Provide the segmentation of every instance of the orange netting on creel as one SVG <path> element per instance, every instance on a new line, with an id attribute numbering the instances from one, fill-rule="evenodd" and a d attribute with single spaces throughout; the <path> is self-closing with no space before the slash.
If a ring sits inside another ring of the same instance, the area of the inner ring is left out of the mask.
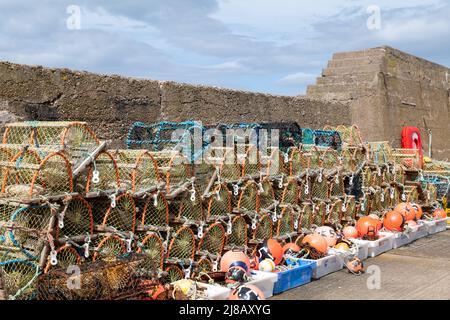
<path id="1" fill-rule="evenodd" d="M 394 177 L 394 181 L 400 184 L 404 184 L 405 182 L 405 173 L 403 167 L 399 165 L 395 165 L 394 168 L 394 174 L 393 172 Z"/>
<path id="2" fill-rule="evenodd" d="M 118 168 L 121 187 L 125 189 L 130 189 L 134 192 L 138 192 L 143 190 L 147 190 L 152 187 L 156 186 L 160 180 L 157 163 L 151 154 L 146 150 L 131 150 L 127 149 L 125 150 L 109 150 L 108 152 L 114 156 Z"/>
<path id="3" fill-rule="evenodd" d="M 292 148 L 290 149 L 289 158 L 289 175 L 292 176 L 298 176 L 310 168 L 310 165 L 311 157 L 307 156 L 308 154 L 297 148 Z"/>
<path id="4" fill-rule="evenodd" d="M 102 150 L 95 158 L 92 164 L 88 168 L 86 182 L 85 192 L 117 190 L 120 186 L 120 181 L 119 172 L 116 161 L 113 156 L 108 152 Z"/>
<path id="5" fill-rule="evenodd" d="M 261 165 L 262 170 L 266 176 L 275 176 L 284 174 L 285 175 L 290 175 L 289 153 L 285 155 L 279 148 L 274 148 L 272 147 L 267 149 L 267 155 L 261 155 L 260 159 Z"/>
<path id="6" fill-rule="evenodd" d="M 223 153 L 223 159 L 219 165 L 219 174 L 221 179 L 226 182 L 235 181 L 239 180 L 243 175 L 243 164 L 246 162 L 243 156 L 237 158 L 236 151 L 232 148 L 224 148 Z"/>
<path id="7" fill-rule="evenodd" d="M 191 228 L 184 226 L 186 227 L 180 227 L 177 231 L 172 234 L 172 238 L 168 247 L 167 258 L 184 259 L 193 259 L 195 253 L 196 247 L 195 236 Z"/>
<path id="8" fill-rule="evenodd" d="M 324 175 L 320 176 L 320 174 L 315 178 L 314 178 L 312 186 L 311 198 L 315 201 L 320 200 L 325 200 L 329 198 L 329 192 L 328 183 L 326 178 Z"/>
<path id="9" fill-rule="evenodd" d="M 342 197 L 345 195 L 345 187 L 344 180 L 343 176 L 339 175 L 334 175 L 336 176 L 330 177 L 329 184 L 329 195 L 331 198 Z"/>
<path id="10" fill-rule="evenodd" d="M 345 221 L 348 221 L 355 220 L 357 211 L 356 205 L 355 196 L 349 195 L 345 195 L 343 203 L 342 216 Z"/>
<path id="11" fill-rule="evenodd" d="M 184 183 L 190 180 L 194 173 L 192 167 L 189 163 L 189 159 L 184 155 L 180 152 L 176 151 L 159 151 L 157 152 L 149 152 L 153 157 L 157 163 L 158 168 L 161 178 L 165 179 L 166 187 L 166 191 L 169 193 Z"/>
<path id="12" fill-rule="evenodd" d="M 313 204 L 305 203 L 303 203 L 302 206 L 299 219 L 299 225 L 301 229 L 310 229 L 313 219 Z"/>
<path id="13" fill-rule="evenodd" d="M 205 252 L 211 254 L 221 255 L 225 244 L 226 235 L 225 234 L 225 230 L 221 223 L 215 223 L 210 225 L 206 231 L 203 236 L 199 241 L 198 245 L 198 249 L 199 253 Z"/>
<path id="14" fill-rule="evenodd" d="M 422 165 L 421 164 L 420 158 L 420 154 L 418 149 L 393 149 L 389 156 L 389 160 L 397 165 L 400 165 L 405 168 L 410 169 L 421 169 Z"/>
<path id="15" fill-rule="evenodd" d="M 1 162 L 3 182 L 2 180 L 2 195 L 7 197 L 18 198 L 28 198 L 38 196 L 44 196 L 59 195 L 73 191 L 73 187 L 72 170 L 71 165 L 65 156 L 60 152 L 51 153 L 41 159 L 36 151 L 25 148 L 16 153 L 9 162 Z"/>
<path id="16" fill-rule="evenodd" d="M 260 192 L 258 184 L 255 181 L 249 180 L 241 190 L 241 193 L 238 201 L 237 208 L 240 210 L 244 209 L 250 211 L 254 211 L 259 212 L 260 206 Z"/>
<path id="17" fill-rule="evenodd" d="M 344 171 L 344 172 L 349 173 L 355 172 L 357 169 L 356 161 L 354 158 L 353 151 L 349 149 L 344 149 L 341 151 L 342 163 Z"/>
<path id="18" fill-rule="evenodd" d="M 141 224 L 144 226 L 148 226 L 161 227 L 169 225 L 169 206 L 164 194 L 157 192 L 159 193 L 154 193 L 150 196 L 146 202 L 143 210 Z"/>
<path id="19" fill-rule="evenodd" d="M 262 171 L 261 170 L 261 164 L 260 153 L 257 147 L 253 146 L 249 146 L 244 156 L 243 160 L 243 176 L 247 176 L 254 177 L 254 178 L 259 177 Z M 243 155 L 238 152 L 237 156 L 238 158 Z"/>
<path id="20" fill-rule="evenodd" d="M 217 171 L 215 165 L 204 162 L 201 163 L 197 164 L 196 164 L 194 168 L 195 174 L 195 184 L 197 189 L 203 194 L 206 190 L 210 182 L 213 177 L 215 172 Z"/>
<path id="21" fill-rule="evenodd" d="M 341 224 L 342 220 L 342 202 L 341 200 L 337 200 L 330 206 L 329 207 L 329 211 L 330 211 L 326 220 L 327 220 L 327 222 L 334 225 Z"/>
<path id="22" fill-rule="evenodd" d="M 209 197 L 208 201 L 207 218 L 215 218 L 226 217 L 232 210 L 232 200 L 231 193 L 228 189 L 226 184 L 224 182 L 223 184 L 217 185 L 214 189 Z"/>
<path id="23" fill-rule="evenodd" d="M 195 275 L 201 275 L 199 274 L 207 273 L 213 271 L 213 263 L 209 258 L 205 257 L 201 257 L 197 262 L 197 264 L 195 268 Z"/>
<path id="24" fill-rule="evenodd" d="M 134 232 L 135 228 L 136 220 L 136 209 L 134 199 L 130 195 L 126 194 L 122 194 L 117 197 L 115 207 L 110 206 L 106 212 L 104 218 L 102 225 L 106 227 L 111 227 L 118 231 L 125 232 Z"/>
<path id="25" fill-rule="evenodd" d="M 155 233 L 151 233 L 146 235 L 143 239 L 138 245 L 137 253 L 143 254 L 147 257 L 148 263 L 148 267 L 153 270 L 163 270 L 164 254 L 164 247 L 163 242 L 160 236 Z"/>
<path id="26" fill-rule="evenodd" d="M 260 218 L 257 224 L 256 223 L 256 227 L 253 231 L 252 238 L 254 240 L 264 240 L 272 238 L 273 230 L 273 225 L 272 218 L 267 214 L 263 214 Z"/>
<path id="27" fill-rule="evenodd" d="M 244 217 L 240 216 L 235 216 L 232 220 L 231 234 L 228 234 L 226 242 L 227 246 L 244 247 L 246 247 L 248 243 L 248 234 L 247 236 L 248 228 L 247 223 Z"/>
<path id="28" fill-rule="evenodd" d="M 65 202 L 63 210 L 65 216 L 58 218 L 58 222 L 56 225 L 56 238 L 63 238 L 67 237 L 69 238 L 84 235 L 92 235 L 94 230 L 94 223 L 92 209 L 90 205 L 83 197 L 79 196 L 74 196 Z"/>
<path id="29" fill-rule="evenodd" d="M 352 146 L 358 146 L 362 144 L 363 142 L 360 132 L 359 128 L 355 125 L 349 126 L 340 125 L 331 130 L 339 132 L 342 141 L 345 145 Z M 327 127 L 331 129 L 333 127 Z"/>
<path id="30" fill-rule="evenodd" d="M 165 276 L 161 278 L 162 283 L 167 284 L 172 283 L 185 278 L 185 274 L 181 268 L 179 266 L 175 265 L 170 265 L 166 267 L 165 272 L 168 274 Z"/>
<path id="31" fill-rule="evenodd" d="M 290 179 L 287 183 L 283 190 L 280 203 L 288 204 L 297 204 L 299 201 L 301 189 L 296 179 Z"/>
<path id="32" fill-rule="evenodd" d="M 315 203 L 317 204 L 313 206 L 313 211 L 312 216 L 313 214 L 313 219 L 312 224 L 317 225 L 315 226 L 320 226 L 324 225 L 328 215 L 327 210 L 327 204 L 323 202 L 318 202 L 320 203 Z"/>
<path id="33" fill-rule="evenodd" d="M 266 209 L 272 205 L 274 203 L 275 199 L 275 194 L 273 189 L 272 184 L 267 178 L 264 178 L 261 182 L 260 180 L 259 189 L 259 208 L 262 209 Z"/>
<path id="34" fill-rule="evenodd" d="M 301 150 L 303 158 L 304 157 L 310 158 L 309 159 L 309 168 L 312 169 L 319 169 L 321 164 L 320 155 L 321 157 L 321 149 L 314 145 L 302 145 Z"/>
<path id="35" fill-rule="evenodd" d="M 92 256 L 93 261 L 101 260 L 110 261 L 115 259 L 115 258 L 124 254 L 127 252 L 126 244 L 121 238 L 115 235 L 102 235 L 96 239 L 95 238 L 94 245 L 95 247 L 93 257 Z"/>
<path id="36" fill-rule="evenodd" d="M 56 250 L 56 263 L 54 266 L 51 261 L 50 256 L 48 257 L 48 261 L 44 269 L 44 273 L 48 273 L 51 269 L 55 268 L 67 270 L 68 267 L 81 264 L 81 257 L 75 248 L 70 245 L 66 244 Z"/>
<path id="37" fill-rule="evenodd" d="M 332 169 L 341 164 L 339 153 L 335 150 L 331 148 L 326 148 L 323 150 L 318 149 L 319 155 L 320 153 L 319 160 L 319 166 L 324 169 L 328 170 Z"/>
<path id="38" fill-rule="evenodd" d="M 363 188 L 367 188 L 373 186 L 373 177 L 372 170 L 369 168 L 365 168 L 363 172 L 362 173 L 362 186 Z"/>
<path id="39" fill-rule="evenodd" d="M 415 186 L 405 186 L 404 191 L 404 192 L 406 196 L 406 201 L 409 202 L 415 202 L 415 203 L 419 202 L 419 192 L 417 187 Z"/>
<path id="40" fill-rule="evenodd" d="M 184 193 L 181 199 L 180 204 L 178 210 L 178 219 L 185 219 L 196 222 L 200 222 L 205 220 L 205 214 L 202 200 L 197 190 L 194 195 L 192 189 Z"/>
<path id="41" fill-rule="evenodd" d="M 275 229 L 274 231 L 276 235 L 276 237 L 283 237 L 292 235 L 294 232 L 294 213 L 292 208 L 288 207 L 284 207 L 281 211 L 280 216 L 277 221 L 275 225 L 274 224 Z"/>

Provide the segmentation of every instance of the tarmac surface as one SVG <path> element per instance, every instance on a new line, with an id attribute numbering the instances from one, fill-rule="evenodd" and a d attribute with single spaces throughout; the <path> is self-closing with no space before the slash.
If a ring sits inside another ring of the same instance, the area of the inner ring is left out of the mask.
<path id="1" fill-rule="evenodd" d="M 328 275 L 303 286 L 291 290 L 270 299 L 283 300 L 312 300 L 357 299 L 368 300 L 372 299 L 407 300 L 450 299 L 450 230 L 425 237 L 405 246 L 387 252 L 377 257 L 365 260 L 364 265 L 371 274 L 367 273 L 357 276 L 351 274 L 345 269 Z"/>

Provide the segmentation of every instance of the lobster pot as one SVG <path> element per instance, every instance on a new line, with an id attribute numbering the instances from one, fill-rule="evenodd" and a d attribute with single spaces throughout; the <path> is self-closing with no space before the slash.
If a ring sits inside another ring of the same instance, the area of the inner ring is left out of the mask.
<path id="1" fill-rule="evenodd" d="M 39 276 L 40 270 L 39 266 L 36 262 L 32 261 L 12 259 L 12 260 L 2 260 L 0 262 L 0 283 L 2 283 L 5 296 L 15 300 L 28 300 L 32 298 L 36 287 L 35 279 Z"/>
<path id="2" fill-rule="evenodd" d="M 93 262 L 88 262 L 80 265 L 80 273 L 76 283 L 74 280 L 73 273 L 66 273 L 66 269 L 53 269 L 49 272 L 40 276 L 36 282 L 36 298 L 39 300 L 108 300 L 137 299 L 145 292 L 151 291 L 151 283 L 154 287 L 153 276 L 148 268 L 147 256 L 134 253 L 129 254 L 120 256 L 113 260 L 109 261 L 101 260 Z M 72 289 L 68 284 L 80 286 L 76 290 Z"/>
<path id="3" fill-rule="evenodd" d="M 123 239 L 116 235 L 110 234 L 101 234 L 93 241 L 94 253 L 92 257 L 92 261 L 113 261 L 118 257 L 123 255 L 128 252 L 126 243 Z"/>
<path id="4" fill-rule="evenodd" d="M 312 224 L 316 226 L 323 226 L 328 217 L 329 211 L 330 213 L 331 206 L 323 202 L 317 202 L 313 207 L 312 217 L 313 216 Z"/>
<path id="5" fill-rule="evenodd" d="M 321 154 L 321 150 L 315 146 L 313 145 L 307 145 L 303 144 L 301 148 L 302 156 L 309 159 L 309 169 L 316 170 L 320 168 L 321 166 L 321 159 L 320 161 Z"/>
<path id="6" fill-rule="evenodd" d="M 232 182 L 237 181 L 242 177 L 243 173 L 243 166 L 245 162 L 245 156 L 238 157 L 235 148 L 216 148 L 215 153 L 216 151 L 216 158 L 218 159 L 216 163 L 219 168 L 219 176 L 222 181 L 228 182 Z"/>
<path id="7" fill-rule="evenodd" d="M 280 203 L 285 204 L 298 204 L 299 202 L 300 195 L 301 189 L 296 179 L 290 179 L 285 185 L 281 196 Z"/>
<path id="8" fill-rule="evenodd" d="M 419 192 L 417 187 L 415 186 L 405 186 L 404 191 L 405 196 L 406 194 L 406 201 L 409 202 L 413 202 L 418 203 L 419 201 Z"/>
<path id="9" fill-rule="evenodd" d="M 274 228 L 273 233 L 277 239 L 282 240 L 292 236 L 296 233 L 294 229 L 294 221 L 295 215 L 294 210 L 290 207 L 285 207 L 281 209 L 281 212 L 276 222 L 274 222 L 273 226 Z"/>
<path id="10" fill-rule="evenodd" d="M 424 190 L 424 194 L 425 204 L 430 205 L 434 203 L 439 200 L 441 200 L 438 197 L 438 189 L 435 184 L 431 183 L 427 183 L 426 185 L 426 189 Z"/>
<path id="11" fill-rule="evenodd" d="M 139 242 L 137 252 L 138 253 L 146 256 L 146 264 L 147 268 L 155 273 L 163 269 L 164 257 L 164 246 L 163 241 L 159 235 L 153 232 L 150 232 L 143 237 L 142 241 Z"/>
<path id="12" fill-rule="evenodd" d="M 195 275 L 201 275 L 213 271 L 213 262 L 207 257 L 201 256 L 197 261 L 195 269 Z"/>
<path id="13" fill-rule="evenodd" d="M 325 170 L 330 170 L 336 167 L 337 166 L 342 165 L 342 159 L 339 153 L 335 150 L 330 148 L 326 148 L 325 150 L 321 151 L 320 156 L 320 167 L 324 169 Z"/>
<path id="14" fill-rule="evenodd" d="M 20 150 L 21 149 L 16 148 L 12 148 L 9 146 L 0 146 L 0 183 L 3 183 L 4 177 L 4 170 L 9 166 L 12 159 Z"/>
<path id="15" fill-rule="evenodd" d="M 260 206 L 260 188 L 256 182 L 249 180 L 244 186 L 241 191 L 238 202 L 237 207 L 240 210 L 254 211 L 259 212 Z"/>
<path id="16" fill-rule="evenodd" d="M 214 220 L 227 217 L 232 211 L 232 196 L 226 184 L 221 184 L 216 186 L 209 196 L 206 199 L 208 207 L 207 210 L 207 220 Z"/>
<path id="17" fill-rule="evenodd" d="M 391 154 L 390 157 L 390 161 L 391 161 L 396 164 L 408 169 L 414 169 L 418 170 L 422 168 L 420 155 L 418 149 L 393 149 Z"/>
<path id="18" fill-rule="evenodd" d="M 197 223 L 205 221 L 205 217 L 206 217 L 203 203 L 201 198 L 196 190 L 194 194 L 192 189 L 185 192 L 182 196 L 179 204 L 177 218 L 180 219 L 185 219 L 189 221 L 192 221 Z"/>
<path id="19" fill-rule="evenodd" d="M 261 209 L 266 209 L 270 207 L 275 201 L 275 193 L 271 183 L 268 178 L 264 178 L 263 180 L 259 182 L 259 200 L 260 204 L 259 205 Z"/>
<path id="20" fill-rule="evenodd" d="M 378 167 L 373 173 L 373 186 L 376 187 L 377 187 L 381 186 L 384 181 L 384 171 L 382 168 Z"/>
<path id="21" fill-rule="evenodd" d="M 342 207 L 342 219 L 346 221 L 346 222 L 350 222 L 354 220 L 356 220 L 357 207 L 356 206 L 355 196 L 347 195 L 346 195 L 343 200 Z"/>
<path id="22" fill-rule="evenodd" d="M 93 235 L 94 227 L 94 220 L 91 206 L 82 196 L 74 196 L 65 201 L 64 202 L 64 206 L 61 212 L 57 217 L 56 230 L 56 238 L 62 241 L 68 238 L 74 240 L 81 241 L 76 239 L 82 236 L 87 236 L 91 237 Z"/>
<path id="23" fill-rule="evenodd" d="M 236 247 L 243 248 L 247 247 L 248 241 L 248 236 L 247 234 L 248 230 L 248 226 L 246 221 L 244 217 L 240 216 L 235 216 L 231 221 L 231 230 L 227 230 L 226 247 Z M 227 232 L 231 231 L 231 233 Z"/>
<path id="24" fill-rule="evenodd" d="M 180 261 L 188 261 L 194 258 L 196 250 L 196 243 L 195 236 L 193 232 L 188 226 L 183 226 L 172 232 L 170 241 L 167 252 L 167 259 L 171 260 Z"/>
<path id="25" fill-rule="evenodd" d="M 390 145 L 388 141 L 384 141 L 382 142 L 369 142 L 367 146 L 369 154 L 368 156 L 371 163 L 379 166 L 388 163 L 390 158 L 391 152 L 392 151 Z"/>
<path id="26" fill-rule="evenodd" d="M 337 198 L 345 196 L 345 192 L 344 177 L 338 174 L 333 177 L 330 178 L 329 183 L 329 194 L 331 198 Z"/>
<path id="27" fill-rule="evenodd" d="M 307 202 L 311 201 L 312 197 L 312 188 L 314 179 L 308 176 L 302 178 L 300 185 L 299 202 Z"/>
<path id="28" fill-rule="evenodd" d="M 56 260 L 51 262 L 51 256 L 48 256 L 48 260 L 44 269 L 44 273 L 48 273 L 51 269 L 59 269 L 68 270 L 69 267 L 81 264 L 82 260 L 79 252 L 73 247 L 69 244 L 66 244 L 56 250 Z"/>
<path id="29" fill-rule="evenodd" d="M 350 174 L 356 171 L 357 167 L 356 164 L 356 160 L 354 159 L 352 150 L 346 148 L 341 151 L 342 164 L 344 173 L 349 174 Z"/>
<path id="30" fill-rule="evenodd" d="M 373 180 L 374 182 L 372 170 L 368 167 L 367 167 L 363 170 L 361 178 L 362 182 L 362 188 L 366 188 L 374 186 L 373 185 Z"/>
<path id="31" fill-rule="evenodd" d="M 112 154 L 106 151 L 102 151 L 97 155 L 93 161 L 88 167 L 86 175 L 81 175 L 77 180 L 77 186 L 81 187 L 81 186 L 85 185 L 84 190 L 86 192 L 114 192 L 120 188 L 130 189 L 131 185 L 121 185 L 117 163 Z"/>
<path id="32" fill-rule="evenodd" d="M 389 193 L 389 207 L 393 208 L 398 204 L 400 203 L 401 199 L 401 193 L 397 187 L 390 187 L 389 189 L 388 187 Z"/>
<path id="33" fill-rule="evenodd" d="M 343 214 L 342 210 L 342 206 L 343 204 L 341 200 L 337 200 L 330 205 L 329 206 L 329 212 L 327 220 L 327 222 L 333 225 L 339 225 L 341 224 L 343 219 L 342 214 Z"/>
<path id="34" fill-rule="evenodd" d="M 272 147 L 267 149 L 267 155 L 261 155 L 260 157 L 261 167 L 266 176 L 290 175 L 289 157 L 289 153 L 284 153 L 278 148 Z"/>
<path id="35" fill-rule="evenodd" d="M 271 218 L 268 214 L 264 214 L 260 216 L 259 216 L 257 221 L 255 225 L 254 226 L 252 222 L 252 228 L 250 228 L 251 236 L 252 240 L 257 241 L 261 241 L 272 238 L 273 232 L 273 225 L 272 216 Z"/>
<path id="36" fill-rule="evenodd" d="M 147 150 L 110 150 L 109 152 L 114 158 L 117 164 L 117 168 L 119 173 L 120 185 L 121 188 L 135 192 L 144 191 L 156 186 L 160 179 L 157 164 L 152 155 Z"/>
<path id="37" fill-rule="evenodd" d="M 378 213 L 382 212 L 385 208 L 385 204 L 387 201 L 387 199 L 384 199 L 384 193 L 383 189 L 378 189 L 371 195 L 370 202 L 370 212 L 378 212 Z"/>
<path id="38" fill-rule="evenodd" d="M 145 203 L 142 215 L 141 226 L 146 227 L 165 227 L 169 225 L 169 205 L 163 193 L 155 192 L 148 197 Z"/>
<path id="39" fill-rule="evenodd" d="M 58 152 L 50 154 L 41 159 L 35 150 L 24 148 L 16 153 L 11 159 L 9 163 L 2 163 L 3 178 L 2 185 L 2 196 L 5 197 L 19 199 L 27 199 L 40 196 L 54 196 L 72 192 L 73 190 L 72 169 L 70 163 L 63 154 Z"/>
<path id="40" fill-rule="evenodd" d="M 310 157 L 308 152 L 303 152 L 303 150 L 294 147 L 290 149 L 289 154 L 289 175 L 292 176 L 298 176 L 310 168 L 311 157 Z"/>
<path id="41" fill-rule="evenodd" d="M 301 209 L 300 215 L 298 223 L 302 230 L 309 230 L 311 227 L 314 220 L 313 211 L 314 205 L 309 203 L 303 203 Z"/>
<path id="42" fill-rule="evenodd" d="M 312 185 L 312 192 L 311 196 L 313 200 L 313 201 L 324 200 L 328 199 L 329 197 L 329 187 L 328 182 L 325 176 L 324 175 L 320 176 L 320 173 L 318 176 L 314 178 L 314 181 Z"/>
<path id="43" fill-rule="evenodd" d="M 203 162 L 202 163 L 195 165 L 195 184 L 198 190 L 203 194 L 206 190 L 210 182 L 213 177 L 215 172 L 218 171 L 214 165 Z"/>
<path id="44" fill-rule="evenodd" d="M 44 247 L 48 240 L 44 237 L 37 234 L 49 231 L 53 233 L 52 216 L 52 209 L 46 205 L 21 206 L 14 208 L 6 205 L 2 209 L 5 221 L 12 225 L 11 229 L 2 228 L 3 237 L 1 239 L 0 246 L 3 250 L 10 251 L 15 257 L 23 257 L 32 260 L 38 260 Z M 11 211 L 11 215 L 7 221 L 6 212 Z"/>
<path id="45" fill-rule="evenodd" d="M 398 165 L 395 165 L 393 171 L 394 171 L 393 176 L 394 182 L 401 184 L 404 184 L 405 182 L 405 173 L 403 167 Z"/>
<path id="46" fill-rule="evenodd" d="M 166 268 L 165 269 L 166 275 L 161 278 L 161 282 L 164 284 L 168 284 L 181 280 L 185 278 L 185 274 L 183 270 L 177 265 L 173 264 L 167 264 Z"/>
<path id="47" fill-rule="evenodd" d="M 248 176 L 254 178 L 260 177 L 263 172 L 261 165 L 261 156 L 260 152 L 256 146 L 250 145 L 247 149 L 245 153 L 237 152 L 238 163 L 243 163 L 243 176 Z M 241 159 L 238 158 L 243 158 Z"/>
<path id="48" fill-rule="evenodd" d="M 220 256 L 224 248 L 226 239 L 226 233 L 224 228 L 221 223 L 212 223 L 206 230 L 202 237 L 198 241 L 198 246 L 197 250 L 200 255 L 204 254 L 215 255 Z"/>
<path id="49" fill-rule="evenodd" d="M 363 196 L 359 199 L 359 202 L 357 206 L 358 210 L 357 209 L 357 214 L 362 215 L 368 215 L 370 212 L 370 198 L 368 194 L 364 193 L 363 192 Z"/>
<path id="50" fill-rule="evenodd" d="M 89 128 L 85 122 L 53 122 L 25 121 L 27 122 L 13 123 L 6 124 L 6 129 L 4 133 L 3 140 L 3 144 L 30 145 L 39 149 L 41 153 L 47 154 L 53 152 L 61 151 L 67 157 L 74 168 L 77 168 L 83 160 L 89 156 L 99 147 L 100 143 L 94 132 Z"/>
<path id="51" fill-rule="evenodd" d="M 175 190 L 183 184 L 191 179 L 193 175 L 192 166 L 190 165 L 189 158 L 184 155 L 180 152 L 176 151 L 161 151 L 159 152 L 151 152 L 151 154 L 155 160 L 157 164 L 159 172 L 160 177 L 165 181 L 166 185 L 166 191 L 169 193 Z"/>
<path id="52" fill-rule="evenodd" d="M 115 206 L 110 206 L 107 210 L 104 217 L 102 227 L 110 228 L 117 231 L 122 232 L 134 232 L 136 224 L 136 208 L 134 200 L 129 194 L 122 194 L 117 197 L 115 202 Z"/>
<path id="53" fill-rule="evenodd" d="M 351 146 L 357 146 L 362 145 L 363 142 L 361 136 L 359 128 L 355 125 L 351 126 L 349 126 L 340 125 L 333 129 L 338 132 L 344 145 Z"/>
<path id="54" fill-rule="evenodd" d="M 106 196 L 100 196 L 102 197 L 85 198 L 86 200 L 89 204 L 91 209 L 94 225 L 99 225 L 103 224 L 103 219 L 104 221 L 105 214 L 110 207 L 112 202 L 112 199 Z"/>

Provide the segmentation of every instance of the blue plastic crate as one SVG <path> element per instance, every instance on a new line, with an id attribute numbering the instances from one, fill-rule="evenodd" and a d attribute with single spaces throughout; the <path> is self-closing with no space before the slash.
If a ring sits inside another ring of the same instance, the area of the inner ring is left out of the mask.
<path id="1" fill-rule="evenodd" d="M 277 272 L 278 276 L 278 281 L 274 284 L 273 294 L 279 294 L 283 292 L 291 289 L 311 282 L 313 270 L 316 266 L 316 262 L 310 261 L 299 260 L 297 267 L 281 272 Z"/>

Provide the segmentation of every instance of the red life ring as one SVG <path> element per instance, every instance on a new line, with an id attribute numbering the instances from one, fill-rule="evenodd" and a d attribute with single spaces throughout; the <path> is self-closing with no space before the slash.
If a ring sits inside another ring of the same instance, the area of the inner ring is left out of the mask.
<path id="1" fill-rule="evenodd" d="M 423 159 L 423 148 L 420 131 L 419 128 L 415 127 L 404 127 L 401 134 L 401 140 L 402 148 L 409 149 L 418 149 L 420 157 L 421 168 L 422 167 Z"/>

